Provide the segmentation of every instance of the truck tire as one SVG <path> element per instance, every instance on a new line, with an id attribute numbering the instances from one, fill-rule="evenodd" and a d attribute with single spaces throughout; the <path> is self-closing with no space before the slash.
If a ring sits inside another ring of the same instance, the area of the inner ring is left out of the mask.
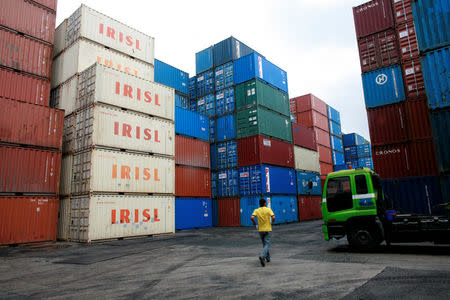
<path id="1" fill-rule="evenodd" d="M 366 251 L 374 249 L 379 243 L 373 231 L 368 226 L 364 226 L 360 225 L 361 226 L 354 227 L 350 229 L 347 235 L 347 239 L 351 247 L 352 247 L 360 251 Z"/>

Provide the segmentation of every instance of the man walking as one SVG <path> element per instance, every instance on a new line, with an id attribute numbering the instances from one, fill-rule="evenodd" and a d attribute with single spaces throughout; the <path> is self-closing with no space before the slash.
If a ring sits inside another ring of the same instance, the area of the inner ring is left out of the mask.
<path id="1" fill-rule="evenodd" d="M 266 262 L 270 262 L 270 255 L 269 250 L 271 242 L 272 234 L 272 229 L 271 222 L 275 222 L 275 216 L 273 212 L 270 208 L 266 207 L 266 201 L 263 197 L 259 201 L 260 208 L 255 209 L 251 217 L 251 220 L 258 230 L 263 244 L 263 249 L 259 257 L 260 263 L 264 267 Z M 257 218 L 258 224 L 256 226 L 255 216 Z"/>

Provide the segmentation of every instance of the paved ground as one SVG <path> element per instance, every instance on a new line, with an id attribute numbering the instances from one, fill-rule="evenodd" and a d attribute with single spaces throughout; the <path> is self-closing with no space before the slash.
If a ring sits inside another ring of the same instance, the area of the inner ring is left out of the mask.
<path id="1" fill-rule="evenodd" d="M 90 299 L 94 298 L 119 299 L 238 299 L 242 298 L 265 299 L 450 299 L 450 247 L 429 244 L 407 245 L 395 245 L 390 248 L 383 247 L 372 253 L 356 253 L 347 246 L 346 240 L 327 242 L 323 240 L 321 232 L 321 221 L 308 222 L 274 226 L 272 262 L 263 268 L 257 258 L 261 245 L 254 228 L 213 228 L 179 232 L 175 235 L 87 244 L 63 243 L 37 247 L 0 248 L 0 299 L 24 298 L 28 299 L 57 298 Z"/>

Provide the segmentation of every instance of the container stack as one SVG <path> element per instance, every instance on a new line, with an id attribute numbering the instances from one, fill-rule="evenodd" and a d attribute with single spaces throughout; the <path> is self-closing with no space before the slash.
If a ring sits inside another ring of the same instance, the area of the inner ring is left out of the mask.
<path id="1" fill-rule="evenodd" d="M 343 137 L 344 152 L 345 162 L 345 169 L 350 168 L 366 167 L 372 169 L 373 169 L 373 165 L 371 147 L 370 143 L 357 133 L 352 133 L 348 134 L 344 134 Z"/>
<path id="2" fill-rule="evenodd" d="M 154 83 L 154 39 L 94 10 L 83 5 L 61 24 L 56 31 L 51 100 L 52 104 L 65 110 L 61 191 L 62 198 L 60 208 L 58 238 L 65 240 L 87 242 L 98 240 L 174 232 L 174 218 L 175 166 L 174 155 L 175 141 L 174 118 L 174 89 Z"/>
<path id="3" fill-rule="evenodd" d="M 342 137 L 341 126 L 341 120 L 339 111 L 328 105 L 327 106 L 327 111 L 329 127 L 330 137 L 330 142 L 332 151 L 333 169 L 335 171 L 341 170 L 346 168 L 345 165 L 344 150 Z"/>
<path id="4" fill-rule="evenodd" d="M 422 29 L 413 13 L 413 6 L 437 6 L 429 9 L 424 8 L 423 12 L 444 21 L 445 15 L 437 11 L 444 11 L 444 1 L 376 0 L 353 8 L 356 33 L 358 41 L 365 101 L 367 110 L 372 147 L 374 169 L 386 181 L 401 186 L 406 190 L 408 180 L 420 184 L 423 190 L 432 189 L 428 182 L 438 182 L 438 169 L 425 88 L 423 72 L 424 61 L 420 59 L 420 47 L 417 39 L 421 34 Z M 391 203 L 395 209 L 406 212 L 429 213 L 430 209 L 426 208 L 430 202 L 440 202 L 440 196 L 427 202 L 424 198 L 418 197 L 408 198 L 402 203 Z M 424 37 L 440 35 L 436 32 L 448 32 L 443 21 L 436 27 L 424 33 Z M 435 23 L 429 19 L 423 20 L 428 26 Z M 421 177 L 420 181 L 411 177 Z"/>
<path id="5" fill-rule="evenodd" d="M 56 8 L 56 1 L 47 1 L 46 6 L 36 1 L 12 0 L 0 0 L 0 125 L 0 245 L 26 243 L 56 240 L 58 207 L 58 197 L 61 162 L 61 154 L 64 112 L 49 107 L 50 81 L 55 32 Z"/>

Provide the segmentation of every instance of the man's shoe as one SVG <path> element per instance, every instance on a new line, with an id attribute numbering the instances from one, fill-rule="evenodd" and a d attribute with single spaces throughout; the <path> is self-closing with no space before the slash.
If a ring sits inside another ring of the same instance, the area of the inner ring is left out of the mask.
<path id="1" fill-rule="evenodd" d="M 271 261 L 270 258 L 266 258 L 266 260 L 265 258 L 266 262 L 270 262 Z"/>
<path id="2" fill-rule="evenodd" d="M 263 267 L 265 267 L 265 262 L 264 258 L 260 256 L 259 259 L 262 266 Z"/>

